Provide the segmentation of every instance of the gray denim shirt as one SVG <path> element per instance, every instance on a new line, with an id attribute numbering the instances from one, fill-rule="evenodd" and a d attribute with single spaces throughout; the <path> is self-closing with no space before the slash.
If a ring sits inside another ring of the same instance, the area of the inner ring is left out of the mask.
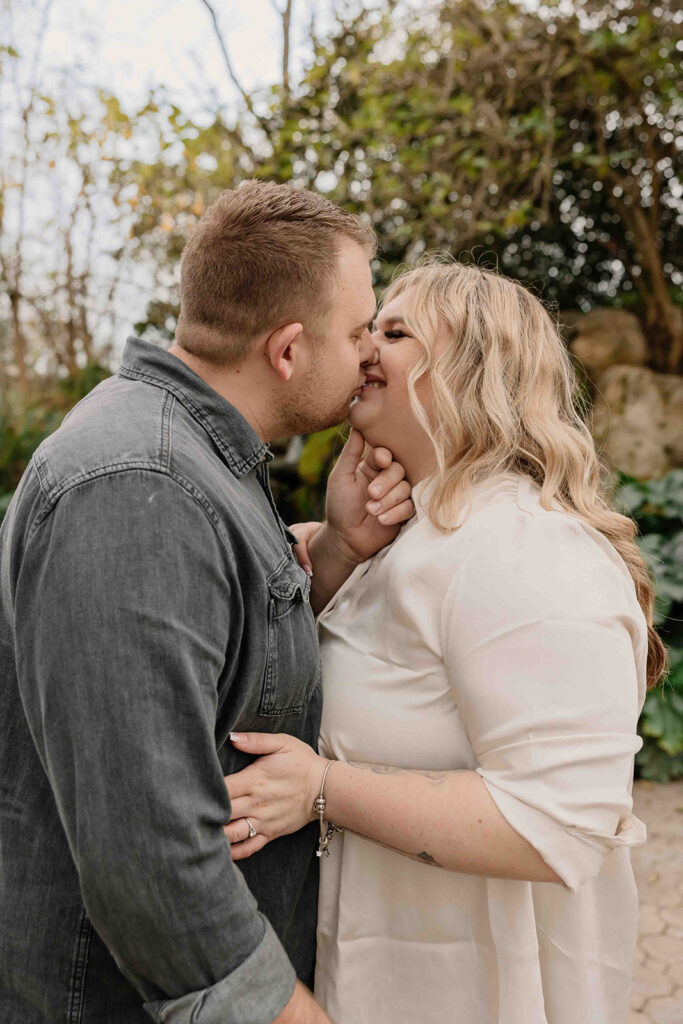
<path id="1" fill-rule="evenodd" d="M 231 814 L 223 776 L 250 763 L 228 740 L 229 730 L 284 731 L 316 745 L 321 707 L 318 652 L 307 577 L 293 557 L 291 535 L 275 510 L 268 481 L 269 450 L 242 416 L 175 356 L 138 339 L 129 339 L 118 375 L 102 383 L 72 410 L 60 428 L 39 447 L 20 483 L 0 532 L 0 1021 L 4 1024 L 131 1024 L 151 1018 L 166 1024 L 269 1024 L 293 993 L 296 974 L 310 983 L 314 964 L 317 881 L 314 825 L 273 842 L 248 860 L 233 864 L 223 826 Z"/>

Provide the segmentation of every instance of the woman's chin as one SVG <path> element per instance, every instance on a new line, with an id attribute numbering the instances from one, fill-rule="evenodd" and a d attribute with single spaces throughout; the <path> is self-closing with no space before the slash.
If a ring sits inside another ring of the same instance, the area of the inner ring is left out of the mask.
<path id="1" fill-rule="evenodd" d="M 362 433 L 367 443 L 373 447 L 388 445 L 388 431 L 382 429 L 381 420 L 376 416 L 368 415 L 369 409 L 363 408 L 362 401 L 358 400 L 352 404 L 348 418 L 350 425 Z"/>

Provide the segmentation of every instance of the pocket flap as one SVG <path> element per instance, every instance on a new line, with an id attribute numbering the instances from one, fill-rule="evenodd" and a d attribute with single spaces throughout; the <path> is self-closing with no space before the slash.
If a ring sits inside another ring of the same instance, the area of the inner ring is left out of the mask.
<path id="1" fill-rule="evenodd" d="M 308 601 L 311 583 L 310 578 L 297 563 L 286 558 L 267 579 L 268 589 L 273 596 L 285 600 L 292 600 L 299 590 L 302 600 Z"/>

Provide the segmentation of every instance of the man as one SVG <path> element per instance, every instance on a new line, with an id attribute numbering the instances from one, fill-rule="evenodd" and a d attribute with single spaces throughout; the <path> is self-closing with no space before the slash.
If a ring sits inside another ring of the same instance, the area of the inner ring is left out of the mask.
<path id="1" fill-rule="evenodd" d="M 3 710 L 0 725 L 0 1020 L 5 1024 L 130 1024 L 151 1018 L 165 1024 L 284 1024 L 328 1021 L 302 982 L 312 979 L 316 909 L 315 826 L 279 840 L 237 870 L 223 829 L 231 811 L 223 777 L 248 763 L 227 739 L 230 730 L 287 732 L 315 744 L 320 716 L 319 665 L 308 578 L 292 555 L 293 536 L 279 519 L 268 484 L 269 438 L 321 429 L 343 419 L 360 384 L 374 306 L 369 265 L 375 238 L 362 223 L 313 193 L 254 181 L 222 194 L 194 232 L 181 265 L 181 313 L 175 343 L 169 352 L 130 338 L 118 374 L 95 389 L 39 448 L 23 478 L 0 533 L 0 674 Z M 396 507 L 394 524 L 412 512 L 402 470 L 383 449 L 360 464 L 363 440 L 354 432 L 335 470 L 328 523 L 315 540 L 315 605 L 321 606 L 355 564 L 394 538 L 398 526 L 381 525 L 364 511 L 372 477 Z"/>

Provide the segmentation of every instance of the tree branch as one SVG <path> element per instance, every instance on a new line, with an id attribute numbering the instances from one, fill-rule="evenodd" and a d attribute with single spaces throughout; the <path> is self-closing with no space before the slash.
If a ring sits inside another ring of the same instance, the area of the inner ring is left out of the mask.
<path id="1" fill-rule="evenodd" d="M 208 12 L 212 21 L 214 32 L 221 51 L 227 72 L 230 79 L 240 94 L 247 108 L 264 132 L 268 133 L 268 125 L 256 111 L 251 97 L 242 86 L 236 74 L 221 31 L 214 8 L 208 0 L 199 0 Z"/>

